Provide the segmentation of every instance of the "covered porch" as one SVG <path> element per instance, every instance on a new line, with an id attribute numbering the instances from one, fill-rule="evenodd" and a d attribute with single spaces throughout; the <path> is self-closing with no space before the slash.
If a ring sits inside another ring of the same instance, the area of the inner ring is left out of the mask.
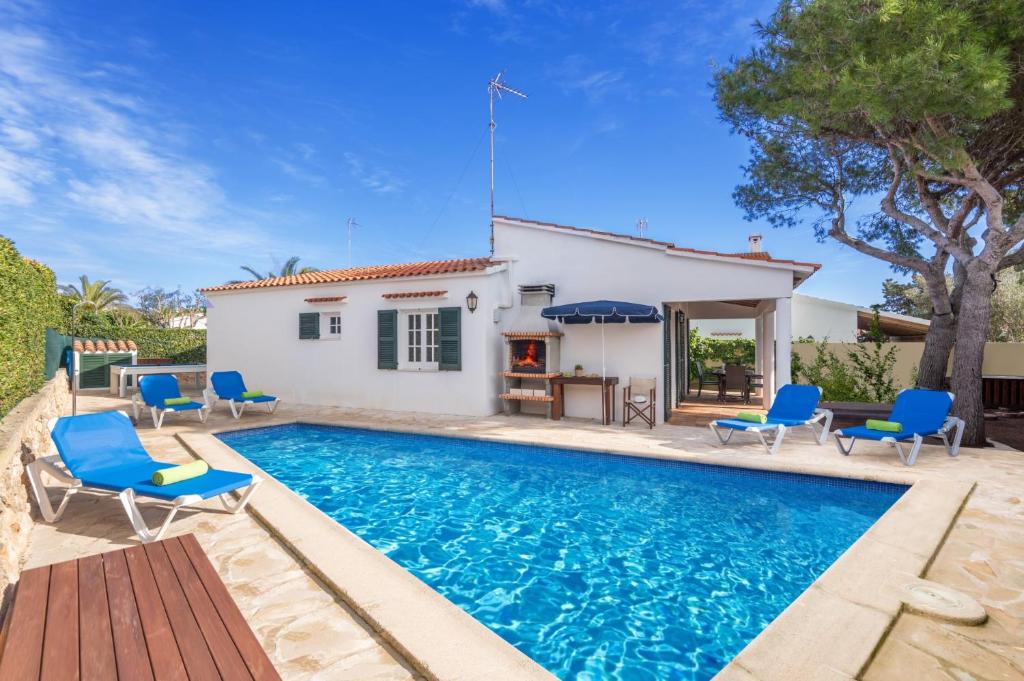
<path id="1" fill-rule="evenodd" d="M 666 421 L 677 424 L 701 426 L 716 418 L 732 416 L 739 411 L 767 410 L 778 387 L 791 382 L 792 324 L 792 299 L 788 297 L 775 298 L 676 302 L 664 303 L 666 347 L 665 370 Z M 751 384 L 762 386 L 752 389 L 749 404 L 739 398 L 734 386 L 730 386 L 725 401 L 719 400 L 718 384 L 706 385 L 698 397 L 698 387 L 690 380 L 693 357 L 690 341 L 691 321 L 699 319 L 741 319 L 754 321 L 755 348 L 753 365 L 745 367 L 753 377 Z"/>

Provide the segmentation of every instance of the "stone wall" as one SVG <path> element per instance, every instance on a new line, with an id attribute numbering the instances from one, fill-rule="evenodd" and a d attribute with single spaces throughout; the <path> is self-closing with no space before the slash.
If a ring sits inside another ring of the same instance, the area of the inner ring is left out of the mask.
<path id="1" fill-rule="evenodd" d="M 59 371 L 57 376 L 46 383 L 40 391 L 24 400 L 0 421 L 0 622 L 10 601 L 12 583 L 17 579 L 28 542 L 33 521 L 33 506 L 24 469 L 25 464 L 50 452 L 51 444 L 47 427 L 48 419 L 68 413 L 70 409 L 70 394 L 66 375 Z"/>

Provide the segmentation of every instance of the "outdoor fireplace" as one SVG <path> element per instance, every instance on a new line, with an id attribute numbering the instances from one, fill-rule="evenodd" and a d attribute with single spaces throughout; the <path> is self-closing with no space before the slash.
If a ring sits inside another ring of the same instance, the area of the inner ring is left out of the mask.
<path id="1" fill-rule="evenodd" d="M 541 374 L 546 373 L 546 344 L 543 339 L 530 338 L 524 339 L 511 339 L 509 343 L 510 357 L 510 371 L 518 373 L 534 373 Z"/>
<path id="2" fill-rule="evenodd" d="M 497 396 L 502 401 L 505 414 L 524 413 L 550 416 L 554 399 L 550 382 L 553 377 L 560 375 L 560 344 L 561 333 L 549 330 L 535 331 L 502 331 L 507 347 L 504 369 L 501 373 L 503 381 L 503 391 Z"/>

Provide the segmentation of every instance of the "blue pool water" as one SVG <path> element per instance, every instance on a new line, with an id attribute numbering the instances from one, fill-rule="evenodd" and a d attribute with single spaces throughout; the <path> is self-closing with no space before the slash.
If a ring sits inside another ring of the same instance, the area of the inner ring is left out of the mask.
<path id="1" fill-rule="evenodd" d="M 220 434 L 226 443 L 438 591 L 561 679 L 659 679 L 700 680 L 711 678 L 840 555 L 904 492 L 901 486 L 772 473 L 462 439 L 307 425 L 291 425 Z"/>

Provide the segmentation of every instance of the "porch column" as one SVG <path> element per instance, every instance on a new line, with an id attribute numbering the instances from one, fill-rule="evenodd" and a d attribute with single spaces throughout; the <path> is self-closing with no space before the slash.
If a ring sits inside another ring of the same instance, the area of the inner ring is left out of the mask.
<path id="1" fill-rule="evenodd" d="M 762 314 L 754 318 L 755 352 L 755 373 L 763 373 L 763 329 L 763 323 L 764 315 Z"/>
<path id="2" fill-rule="evenodd" d="M 763 405 L 765 409 L 770 408 L 775 391 L 774 352 L 775 339 L 774 328 L 774 311 L 764 311 L 758 319 L 761 332 L 761 341 L 762 345 L 760 353 L 761 359 L 761 372 L 763 376 Z"/>
<path id="3" fill-rule="evenodd" d="M 791 298 L 778 298 L 776 302 L 775 325 L 775 334 L 776 356 L 775 361 L 776 389 L 791 382 L 792 321 Z"/>

